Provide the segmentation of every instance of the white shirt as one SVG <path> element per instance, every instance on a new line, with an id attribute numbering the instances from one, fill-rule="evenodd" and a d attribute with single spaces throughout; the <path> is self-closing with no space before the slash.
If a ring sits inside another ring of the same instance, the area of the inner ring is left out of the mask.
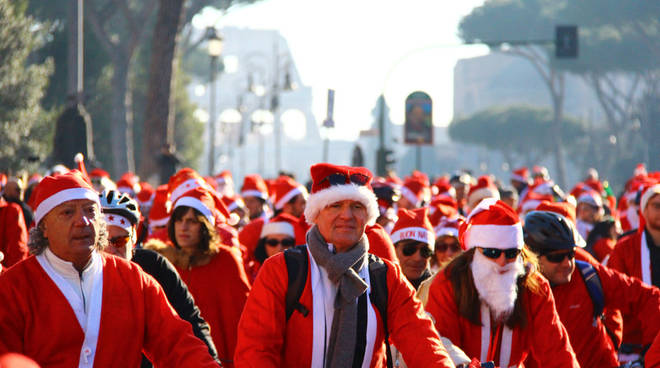
<path id="1" fill-rule="evenodd" d="M 72 263 L 58 257 L 47 247 L 44 252 L 36 257 L 39 263 L 60 290 L 70 305 L 76 317 L 85 336 L 81 349 L 79 367 L 93 367 L 94 359 L 99 335 L 102 298 L 103 274 L 103 262 L 101 256 L 95 250 L 92 254 L 90 260 L 81 273 L 75 269 Z"/>

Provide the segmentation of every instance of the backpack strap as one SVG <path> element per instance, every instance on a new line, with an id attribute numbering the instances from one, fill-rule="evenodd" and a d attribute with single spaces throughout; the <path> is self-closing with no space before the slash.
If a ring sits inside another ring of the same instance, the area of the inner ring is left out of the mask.
<path id="1" fill-rule="evenodd" d="M 372 254 L 368 254 L 371 293 L 369 297 L 378 310 L 382 320 L 385 338 L 385 342 L 387 357 L 387 367 L 392 368 L 393 366 L 392 355 L 389 340 L 389 331 L 387 321 L 388 292 L 387 281 L 387 265 L 378 257 Z"/>
<path id="2" fill-rule="evenodd" d="M 593 304 L 594 310 L 594 319 L 598 318 L 602 318 L 604 306 L 605 305 L 604 294 L 601 281 L 595 268 L 587 262 L 576 260 L 576 265 L 579 269 L 585 283 Z"/>
<path id="3" fill-rule="evenodd" d="M 306 245 L 300 245 L 288 249 L 284 251 L 284 256 L 287 268 L 288 278 L 288 285 L 285 302 L 286 320 L 289 320 L 294 310 L 298 311 L 305 317 L 309 314 L 309 310 L 299 302 L 301 296 L 305 287 L 308 271 L 308 254 Z"/>

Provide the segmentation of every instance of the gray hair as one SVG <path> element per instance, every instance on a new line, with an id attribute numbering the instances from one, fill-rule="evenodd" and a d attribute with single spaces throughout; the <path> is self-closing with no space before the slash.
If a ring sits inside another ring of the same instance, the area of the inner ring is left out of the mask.
<path id="1" fill-rule="evenodd" d="M 44 235 L 42 228 L 39 225 L 32 228 L 29 233 L 28 247 L 31 255 L 40 255 L 49 245 L 49 241 Z M 96 250 L 100 252 L 108 245 L 108 236 L 107 225 L 103 215 L 101 213 L 96 220 L 98 228 L 97 240 L 95 246 Z"/>

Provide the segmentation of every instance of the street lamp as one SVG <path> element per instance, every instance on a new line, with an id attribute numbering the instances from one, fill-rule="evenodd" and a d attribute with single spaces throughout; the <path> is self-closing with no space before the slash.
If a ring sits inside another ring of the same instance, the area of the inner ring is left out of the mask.
<path id="1" fill-rule="evenodd" d="M 216 83 L 218 64 L 218 60 L 222 52 L 223 40 L 221 36 L 215 28 L 211 26 L 207 28 L 206 34 L 208 51 L 210 58 L 210 72 L 209 89 L 210 93 L 209 110 L 209 145 L 208 168 L 208 175 L 214 175 L 215 165 L 215 130 L 216 114 L 215 107 L 216 101 Z"/>

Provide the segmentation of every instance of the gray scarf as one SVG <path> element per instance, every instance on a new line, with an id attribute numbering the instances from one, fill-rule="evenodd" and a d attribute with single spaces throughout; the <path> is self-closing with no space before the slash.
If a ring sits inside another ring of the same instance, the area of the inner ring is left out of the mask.
<path id="1" fill-rule="evenodd" d="M 316 263 L 325 269 L 331 282 L 336 285 L 338 290 L 334 305 L 334 311 L 332 327 L 325 362 L 326 368 L 344 368 L 353 366 L 354 353 L 357 339 L 357 298 L 366 292 L 368 285 L 357 273 L 367 260 L 367 237 L 363 235 L 353 248 L 345 252 L 334 254 L 328 249 L 328 245 L 321 235 L 316 224 L 307 232 L 307 244 Z"/>

